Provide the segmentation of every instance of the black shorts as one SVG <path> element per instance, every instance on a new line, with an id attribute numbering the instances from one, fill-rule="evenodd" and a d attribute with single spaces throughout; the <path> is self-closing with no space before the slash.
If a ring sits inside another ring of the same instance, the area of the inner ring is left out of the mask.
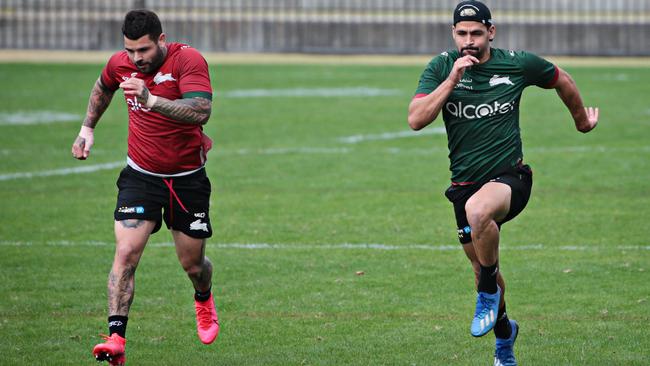
<path id="1" fill-rule="evenodd" d="M 209 206 L 211 190 L 211 185 L 204 168 L 187 176 L 164 178 L 148 175 L 137 171 L 128 165 L 121 172 L 117 181 L 118 193 L 117 202 L 114 217 L 116 221 L 131 219 L 138 219 L 155 221 L 156 225 L 152 233 L 156 232 L 160 229 L 163 218 L 168 229 L 180 231 L 193 238 L 211 238 L 212 232 L 209 216 Z"/>
<path id="2" fill-rule="evenodd" d="M 466 216 L 465 207 L 467 200 L 483 186 L 486 182 L 500 182 L 506 184 L 511 187 L 511 199 L 509 212 L 503 220 L 497 223 L 500 229 L 501 225 L 517 216 L 526 206 L 530 197 L 533 181 L 531 168 L 527 165 L 521 164 L 495 176 L 483 183 L 464 186 L 451 186 L 446 190 L 445 195 L 453 204 L 457 226 L 459 241 L 463 244 L 471 243 L 471 230 Z"/>

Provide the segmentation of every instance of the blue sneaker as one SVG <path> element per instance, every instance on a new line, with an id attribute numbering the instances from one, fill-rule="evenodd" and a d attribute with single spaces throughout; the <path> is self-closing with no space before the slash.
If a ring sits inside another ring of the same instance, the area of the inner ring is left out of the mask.
<path id="1" fill-rule="evenodd" d="M 496 347 L 494 359 L 494 366 L 516 366 L 517 364 L 514 354 L 513 348 L 519 331 L 519 326 L 515 320 L 510 320 L 512 331 L 510 338 L 504 339 L 496 338 Z"/>
<path id="2" fill-rule="evenodd" d="M 475 312 L 471 327 L 471 334 L 475 337 L 480 337 L 484 335 L 492 329 L 496 323 L 500 301 L 501 289 L 497 285 L 497 292 L 494 294 L 490 294 L 483 292 L 478 292 Z"/>

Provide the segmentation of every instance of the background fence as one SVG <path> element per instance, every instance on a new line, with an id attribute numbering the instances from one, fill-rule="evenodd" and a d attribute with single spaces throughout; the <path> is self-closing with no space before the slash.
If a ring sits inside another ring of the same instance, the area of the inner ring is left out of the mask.
<path id="1" fill-rule="evenodd" d="M 451 48 L 451 13 L 458 0 L 173 0 L 0 0 L 0 48 L 42 49 L 112 50 L 122 48 L 121 25 L 125 12 L 133 8 L 146 7 L 157 12 L 170 39 L 189 43 L 204 52 L 246 52 L 426 54 Z M 525 49 L 547 55 L 633 56 L 650 55 L 650 0 L 540 0 L 536 1 L 492 0 L 487 2 L 498 30 L 494 46 L 513 49 Z"/>

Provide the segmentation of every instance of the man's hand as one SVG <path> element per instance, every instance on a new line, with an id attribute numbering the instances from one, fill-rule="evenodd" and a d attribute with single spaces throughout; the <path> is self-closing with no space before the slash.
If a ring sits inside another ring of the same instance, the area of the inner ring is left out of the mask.
<path id="1" fill-rule="evenodd" d="M 85 160 L 89 156 L 90 150 L 94 142 L 94 129 L 86 126 L 82 126 L 81 129 L 72 146 L 72 154 L 74 158 L 81 160 Z"/>
<path id="2" fill-rule="evenodd" d="M 446 102 L 456 86 L 461 80 L 467 68 L 479 63 L 479 61 L 475 56 L 467 55 L 456 60 L 450 73 L 446 80 L 438 86 L 435 90 L 424 97 L 412 99 L 409 105 L 408 122 L 409 126 L 414 130 L 419 130 L 425 127 L 435 120 L 440 112 L 444 103 Z"/>
<path id="3" fill-rule="evenodd" d="M 586 118 L 579 123 L 575 123 L 579 131 L 585 133 L 590 131 L 595 128 L 598 122 L 599 116 L 599 109 L 591 107 L 585 107 L 584 110 L 585 110 Z"/>
<path id="4" fill-rule="evenodd" d="M 454 85 L 458 84 L 462 78 L 466 69 L 467 68 L 479 63 L 480 62 L 475 56 L 467 55 L 456 60 L 450 73 L 449 76 L 450 81 L 452 81 Z"/>
<path id="5" fill-rule="evenodd" d="M 130 96 L 135 96 L 141 104 L 144 104 L 147 108 L 151 108 L 155 102 L 157 97 L 152 95 L 149 91 L 145 84 L 144 80 L 136 78 L 130 78 L 123 82 L 118 86 L 123 89 L 125 95 Z"/>

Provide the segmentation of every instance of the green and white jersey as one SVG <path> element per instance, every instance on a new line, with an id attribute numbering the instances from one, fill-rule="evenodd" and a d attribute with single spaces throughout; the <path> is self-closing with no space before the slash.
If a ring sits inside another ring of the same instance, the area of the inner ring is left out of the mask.
<path id="1" fill-rule="evenodd" d="M 552 86 L 557 79 L 558 71 L 553 64 L 531 53 L 491 48 L 491 57 L 486 63 L 466 69 L 464 75 L 442 108 L 444 122 L 447 131 L 451 176 L 452 182 L 456 184 L 466 184 L 485 181 L 493 174 L 516 165 L 523 157 L 519 123 L 519 113 L 520 99 L 524 88 L 531 85 L 546 87 Z M 421 76 L 415 97 L 422 97 L 434 91 L 449 76 L 455 61 L 460 57 L 458 50 L 451 50 L 434 57 Z"/>

